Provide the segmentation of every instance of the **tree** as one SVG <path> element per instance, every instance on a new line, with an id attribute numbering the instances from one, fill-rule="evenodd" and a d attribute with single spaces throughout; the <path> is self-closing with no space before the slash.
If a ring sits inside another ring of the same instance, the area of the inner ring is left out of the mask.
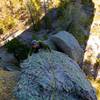
<path id="1" fill-rule="evenodd" d="M 35 31 L 39 30 L 40 25 L 39 21 L 40 23 L 41 14 L 42 16 L 41 4 L 40 0 L 25 0 L 26 6 L 27 4 L 28 11 L 30 15 L 33 25 L 34 30 L 37 30 Z"/>

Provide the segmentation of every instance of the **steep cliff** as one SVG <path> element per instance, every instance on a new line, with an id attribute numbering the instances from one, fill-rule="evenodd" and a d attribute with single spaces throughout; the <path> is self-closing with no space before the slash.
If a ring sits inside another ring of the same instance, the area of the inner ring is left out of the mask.
<path id="1" fill-rule="evenodd" d="M 100 74 L 99 76 L 100 70 L 99 72 L 100 68 L 100 60 L 99 62 L 100 56 L 100 1 L 98 0 L 93 0 L 93 1 L 95 5 L 95 10 L 94 15 L 96 16 L 94 16 L 90 31 L 91 34 L 90 35 L 87 43 L 86 50 L 84 57 L 84 59 L 85 65 L 90 72 L 91 73 L 95 76 L 93 77 L 97 77 L 100 78 Z M 89 66 L 86 66 L 87 65 Z"/>

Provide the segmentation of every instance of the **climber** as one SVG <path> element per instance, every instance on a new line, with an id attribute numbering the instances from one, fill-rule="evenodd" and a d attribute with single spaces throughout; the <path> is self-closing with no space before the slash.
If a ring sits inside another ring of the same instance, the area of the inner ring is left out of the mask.
<path id="1" fill-rule="evenodd" d="M 32 47 L 29 53 L 30 56 L 34 51 L 34 53 L 38 53 L 40 51 L 38 50 L 44 49 L 45 50 L 49 50 L 51 53 L 51 50 L 49 46 L 42 41 L 41 40 L 35 41 L 37 40 L 33 40 L 31 43 Z"/>
<path id="2" fill-rule="evenodd" d="M 39 43 L 35 40 L 34 39 L 31 43 L 34 54 L 35 53 L 39 52 L 40 47 Z"/>

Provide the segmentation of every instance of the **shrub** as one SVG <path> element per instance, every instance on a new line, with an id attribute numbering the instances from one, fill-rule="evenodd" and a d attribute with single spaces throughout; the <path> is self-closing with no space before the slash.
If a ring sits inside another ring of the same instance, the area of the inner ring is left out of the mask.
<path id="1" fill-rule="evenodd" d="M 60 0 L 60 3 L 58 8 L 57 9 L 57 16 L 59 17 L 64 16 L 65 12 L 66 9 L 69 8 L 69 3 L 71 3 L 71 1 L 69 0 Z"/>
<path id="2" fill-rule="evenodd" d="M 33 34 L 32 37 L 33 40 L 39 40 L 39 37 L 37 35 Z"/>
<path id="3" fill-rule="evenodd" d="M 15 29 L 15 26 L 20 26 L 19 25 L 21 22 L 21 25 L 25 23 L 22 23 L 22 20 L 26 21 L 28 19 L 25 19 L 25 18 L 29 18 L 25 16 L 29 16 L 29 15 L 25 13 L 27 13 L 25 5 L 23 0 L 0 0 L 0 28 L 2 28 L 4 34 L 7 33 L 12 33 L 12 31 L 16 30 L 17 27 Z M 24 18 L 23 20 L 23 16 Z M 1 34 L 1 30 L 0 32 Z"/>
<path id="4" fill-rule="evenodd" d="M 48 38 L 48 34 L 45 34 L 43 37 L 44 40 L 47 40 Z"/>
<path id="5" fill-rule="evenodd" d="M 5 28 L 8 30 L 12 29 L 15 25 L 16 23 L 14 18 L 10 16 L 9 16 L 4 20 Z"/>
<path id="6" fill-rule="evenodd" d="M 4 33 L 8 31 L 13 28 L 14 28 L 15 24 L 16 26 L 16 22 L 14 18 L 15 17 L 13 17 L 9 15 L 10 16 L 5 17 L 4 19 L 0 19 L 0 26 L 2 30 Z"/>
<path id="7" fill-rule="evenodd" d="M 0 35 L 3 34 L 3 28 L 0 28 Z"/>
<path id="8" fill-rule="evenodd" d="M 84 30 L 80 28 L 82 27 L 81 26 L 76 24 L 71 24 L 68 29 L 69 32 L 73 34 L 74 37 L 75 35 L 75 37 L 82 46 L 85 42 L 86 44 L 87 39 L 88 41 L 88 36 L 84 34 Z"/>
<path id="9" fill-rule="evenodd" d="M 29 48 L 27 47 L 28 46 L 22 43 L 17 39 L 16 38 L 11 41 L 8 41 L 5 46 L 7 50 L 9 53 L 13 53 L 16 58 L 18 61 L 19 62 L 27 58 L 29 52 Z"/>
<path id="10" fill-rule="evenodd" d="M 40 20 L 39 22 L 38 22 L 35 24 L 33 24 L 33 28 L 35 32 L 38 32 L 40 30 L 41 26 Z"/>
<path id="11" fill-rule="evenodd" d="M 100 78 L 99 80 L 95 80 L 91 78 L 89 78 L 89 80 L 91 83 L 94 89 L 96 90 L 97 100 L 100 100 Z"/>
<path id="12" fill-rule="evenodd" d="M 42 11 L 41 6 L 41 2 L 38 0 L 28 0 L 26 3 L 27 9 L 30 15 L 30 16 L 33 26 L 34 31 L 39 31 L 40 27 L 40 18 L 42 13 L 41 9 Z"/>
<path id="13" fill-rule="evenodd" d="M 35 34 L 33 34 L 32 37 L 33 40 L 40 41 L 38 40 L 43 41 L 48 39 L 48 34 L 43 34 L 45 35 L 41 36 L 40 37 Z"/>
<path id="14" fill-rule="evenodd" d="M 84 5 L 89 5 L 93 6 L 93 4 L 92 0 L 83 0 L 80 2 Z"/>
<path id="15" fill-rule="evenodd" d="M 45 27 L 47 29 L 51 29 L 52 28 L 52 24 L 51 19 L 47 16 L 44 17 Z"/>

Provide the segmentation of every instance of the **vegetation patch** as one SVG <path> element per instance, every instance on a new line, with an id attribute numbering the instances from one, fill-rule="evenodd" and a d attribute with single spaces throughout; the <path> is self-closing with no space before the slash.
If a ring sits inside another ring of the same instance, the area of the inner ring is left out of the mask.
<path id="1" fill-rule="evenodd" d="M 94 80 L 93 78 L 89 78 L 89 80 L 96 91 L 97 99 L 98 100 L 100 100 L 100 79 L 98 80 Z"/>
<path id="2" fill-rule="evenodd" d="M 16 78 L 17 74 L 18 73 L 14 72 L 15 73 L 11 72 L 0 70 L 0 100 L 16 100 L 14 96 L 13 95 L 13 91 L 16 84 Z"/>
<path id="3" fill-rule="evenodd" d="M 25 44 L 24 44 L 17 39 L 16 38 L 12 40 L 7 43 L 6 44 L 5 46 L 7 50 L 9 53 L 13 53 L 15 57 L 18 61 L 19 62 L 27 58 L 28 57 L 29 49 L 27 45 Z"/>
<path id="4" fill-rule="evenodd" d="M 85 34 L 83 30 L 83 28 L 82 30 L 80 26 L 75 24 L 71 24 L 68 29 L 69 32 L 73 34 L 74 37 L 75 35 L 75 37 L 82 46 L 85 42 L 86 44 L 87 39 L 88 41 L 88 36 L 86 35 Z"/>

